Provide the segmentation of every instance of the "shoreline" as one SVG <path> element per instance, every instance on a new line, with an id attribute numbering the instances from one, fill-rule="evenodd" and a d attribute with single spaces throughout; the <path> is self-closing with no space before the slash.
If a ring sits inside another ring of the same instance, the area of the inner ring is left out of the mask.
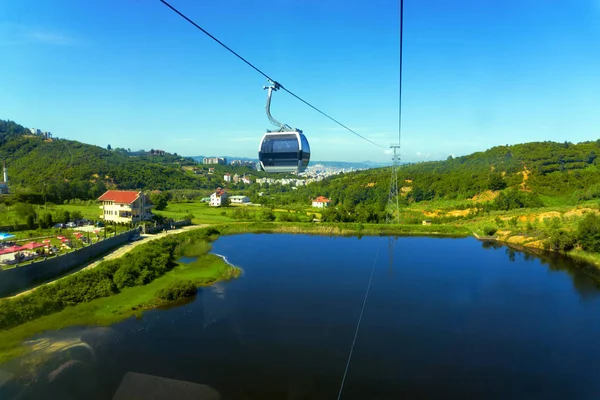
<path id="1" fill-rule="evenodd" d="M 208 252 L 199 256 L 198 261 L 188 265 L 180 264 L 166 274 L 145 285 L 128 288 L 122 292 L 86 303 L 81 303 L 53 314 L 46 315 L 0 332 L 0 363 L 27 353 L 32 349 L 22 347 L 25 339 L 41 332 L 60 329 L 75 325 L 107 326 L 135 315 L 140 316 L 145 311 L 166 305 L 156 301 L 154 294 L 158 288 L 164 287 L 175 280 L 190 279 L 196 283 L 198 287 L 209 286 L 214 283 L 238 277 L 243 271 L 236 267 L 222 254 Z M 580 266 L 600 284 L 600 265 L 579 254 L 565 254 L 549 251 L 537 246 L 500 240 L 496 237 L 483 237 L 465 228 L 446 225 L 429 226 L 409 225 L 384 226 L 371 224 L 254 223 L 247 223 L 230 223 L 195 226 L 188 231 L 181 231 L 176 233 L 188 233 L 181 237 L 181 243 L 189 239 L 202 239 L 209 243 L 220 236 L 244 234 L 278 233 L 283 234 L 303 234 L 325 236 L 423 236 L 460 238 L 473 237 L 481 242 L 490 241 L 521 251 L 525 250 L 539 256 L 543 253 L 561 255 L 577 262 L 585 262 L 587 266 Z"/>

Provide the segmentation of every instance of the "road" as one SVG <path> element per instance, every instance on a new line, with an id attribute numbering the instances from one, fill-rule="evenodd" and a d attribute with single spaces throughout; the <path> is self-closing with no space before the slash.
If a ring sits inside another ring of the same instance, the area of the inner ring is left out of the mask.
<path id="1" fill-rule="evenodd" d="M 202 224 L 187 226 L 174 230 L 170 230 L 152 235 L 149 234 L 141 235 L 144 239 L 133 242 L 128 242 L 112 250 L 108 253 L 76 271 L 67 275 L 65 275 L 54 280 L 43 283 L 42 285 L 51 284 L 80 271 L 94 268 L 104 261 L 118 258 L 129 252 L 138 246 L 167 236 L 181 233 L 210 226 L 209 224 Z M 11 297 L 17 297 L 28 293 L 34 290 L 41 285 L 19 293 Z"/>

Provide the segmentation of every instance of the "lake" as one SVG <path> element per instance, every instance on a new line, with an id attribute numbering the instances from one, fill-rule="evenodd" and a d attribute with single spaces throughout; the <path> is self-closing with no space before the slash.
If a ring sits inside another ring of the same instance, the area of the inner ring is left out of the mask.
<path id="1" fill-rule="evenodd" d="M 24 398 L 111 398 L 125 373 L 133 372 L 210 385 L 226 399 L 336 399 L 338 394 L 371 271 L 375 264 L 373 279 L 342 394 L 343 399 L 517 398 L 530 399 L 600 399 L 600 380 L 596 377 L 600 366 L 600 291 L 590 278 L 565 257 L 552 256 L 539 257 L 471 239 L 443 239 L 423 237 L 401 237 L 394 241 L 392 261 L 386 237 L 333 237 L 275 234 L 247 234 L 218 238 L 212 249 L 245 271 L 239 279 L 201 289 L 193 301 L 163 310 L 154 310 L 106 328 L 73 327 L 35 339 L 49 348 L 69 348 L 70 357 L 83 362 L 56 372 L 56 364 L 35 384 L 31 384 Z"/>

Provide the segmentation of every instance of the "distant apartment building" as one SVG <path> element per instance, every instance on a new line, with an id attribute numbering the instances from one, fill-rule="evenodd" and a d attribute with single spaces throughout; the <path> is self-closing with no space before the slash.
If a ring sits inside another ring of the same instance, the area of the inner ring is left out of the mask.
<path id="1" fill-rule="evenodd" d="M 228 197 L 229 197 L 225 189 L 223 189 L 219 187 L 215 192 L 211 194 L 210 198 L 210 202 L 209 205 L 214 207 L 218 207 L 224 204 L 226 204 Z"/>
<path id="2" fill-rule="evenodd" d="M 320 196 L 318 197 L 312 201 L 312 207 L 319 208 L 324 208 L 328 207 L 331 201 L 332 200 L 330 200 L 323 196 Z"/>
<path id="3" fill-rule="evenodd" d="M 225 173 L 224 176 L 224 181 L 227 182 L 231 182 L 231 174 L 229 173 Z"/>
<path id="4" fill-rule="evenodd" d="M 104 211 L 101 216 L 104 220 L 119 223 L 135 223 L 151 219 L 153 215 L 151 209 L 153 206 L 148 197 L 140 191 L 129 191 L 109 190 L 97 199 L 103 204 L 99 208 Z"/>
<path id="5" fill-rule="evenodd" d="M 227 163 L 227 159 L 222 157 L 207 157 L 203 158 L 203 164 L 213 164 L 226 165 Z"/>

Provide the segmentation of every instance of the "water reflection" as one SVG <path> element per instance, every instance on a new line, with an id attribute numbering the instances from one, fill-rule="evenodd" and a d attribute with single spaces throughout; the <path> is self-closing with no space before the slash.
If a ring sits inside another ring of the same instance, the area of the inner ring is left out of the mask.
<path id="1" fill-rule="evenodd" d="M 126 374 L 133 373 L 209 385 L 227 399 L 332 399 L 337 395 L 375 256 L 387 238 L 365 236 L 361 239 L 296 235 L 242 235 L 219 238 L 212 248 L 245 269 L 243 278 L 201 289 L 194 300 L 169 309 L 153 310 L 100 331 L 95 328 L 74 328 L 38 336 L 30 341 L 37 354 L 51 355 L 52 360 L 39 361 L 28 375 L 16 367 L 0 373 L 0 387 L 24 390 L 23 398 L 98 398 L 111 399 Z M 493 243 L 482 244 L 474 239 L 447 239 L 399 237 L 388 250 L 389 261 L 381 253 L 375 266 L 371 289 L 344 390 L 343 399 L 438 398 L 595 398 L 600 389 L 595 373 L 600 367 L 600 351 L 595 344 L 600 333 L 598 290 L 588 276 L 567 258 L 539 255 Z M 80 382 L 99 391 L 99 396 L 77 396 Z M 73 392 L 59 392 L 61 377 L 72 380 Z M 0 390 L 0 398 L 13 398 L 15 394 Z"/>
<path id="2" fill-rule="evenodd" d="M 482 241 L 482 249 L 502 250 L 503 249 L 509 261 L 514 262 L 519 258 L 526 262 L 534 263 L 539 260 L 541 264 L 547 266 L 549 271 L 566 273 L 570 278 L 574 288 L 582 300 L 590 300 L 600 297 L 600 270 L 595 266 L 587 262 L 571 258 L 562 254 L 546 251 L 539 249 L 528 249 L 521 246 L 513 245 L 506 245 L 493 241 Z"/>

